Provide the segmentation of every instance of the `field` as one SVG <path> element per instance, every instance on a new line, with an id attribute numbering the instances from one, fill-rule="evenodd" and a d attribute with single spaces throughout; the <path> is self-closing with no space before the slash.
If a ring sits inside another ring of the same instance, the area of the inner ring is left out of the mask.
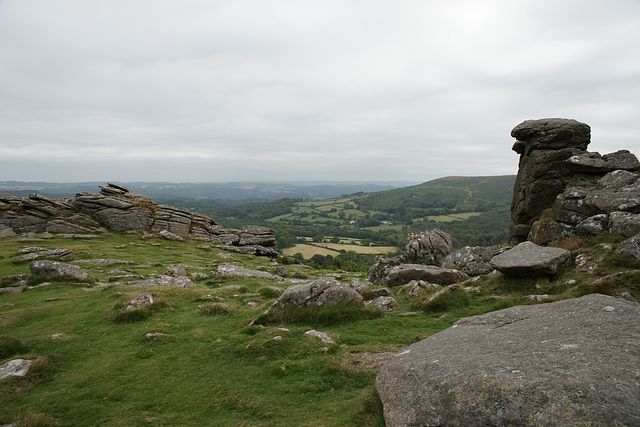
<path id="1" fill-rule="evenodd" d="M 437 298 L 437 304 L 424 304 L 432 290 L 411 295 L 406 287 L 390 288 L 398 309 L 389 313 L 359 305 L 341 305 L 286 311 L 273 318 L 262 314 L 279 296 L 270 286 L 288 287 L 293 283 L 260 278 L 227 277 L 211 273 L 221 264 L 230 263 L 273 273 L 276 267 L 284 265 L 288 271 L 285 277 L 298 280 L 329 275 L 348 285 L 353 279 L 366 280 L 364 273 L 317 269 L 229 252 L 219 248 L 200 247 L 201 241 L 142 240 L 140 235 L 113 233 L 94 240 L 58 239 L 20 242 L 16 237 L 2 239 L 0 247 L 0 276 L 30 273 L 28 260 L 20 260 L 24 247 L 65 248 L 74 250 L 75 262 L 90 272 L 90 279 L 53 281 L 47 284 L 31 280 L 32 288 L 16 294 L 0 293 L 0 364 L 17 357 L 34 361 L 28 376 L 0 381 L 0 424 L 16 423 L 21 426 L 292 426 L 383 426 L 382 411 L 374 386 L 378 357 L 383 357 L 450 326 L 457 319 L 523 303 L 525 294 L 548 294 L 554 300 L 595 292 L 618 295 L 625 290 L 640 299 L 640 274 L 631 272 L 622 280 L 606 281 L 596 287 L 587 285 L 599 276 L 640 266 L 636 260 L 605 253 L 599 241 L 585 242 L 585 253 L 605 260 L 593 275 L 570 268 L 553 278 L 508 281 L 499 277 L 482 277 L 450 298 Z M 191 288 L 156 286 L 143 289 L 133 289 L 131 281 L 159 276 L 177 264 L 186 264 L 187 274 L 204 273 Z M 150 308 L 125 311 L 129 301 L 147 290 L 156 300 Z M 311 328 L 328 333 L 337 344 L 326 344 L 302 335 Z M 109 265 L 78 261 L 113 258 Z M 372 287 L 362 292 L 366 301 L 375 297 Z"/>

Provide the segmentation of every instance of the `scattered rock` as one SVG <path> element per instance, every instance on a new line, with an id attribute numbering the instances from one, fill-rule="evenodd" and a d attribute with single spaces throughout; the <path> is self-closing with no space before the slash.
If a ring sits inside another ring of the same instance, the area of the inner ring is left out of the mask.
<path id="1" fill-rule="evenodd" d="M 88 272 L 82 268 L 77 266 L 56 261 L 46 260 L 32 261 L 29 266 L 33 279 L 38 280 L 47 280 L 64 278 L 85 279 L 89 276 Z"/>
<path id="2" fill-rule="evenodd" d="M 316 338 L 320 339 L 323 343 L 330 344 L 336 344 L 335 340 L 332 339 L 327 333 L 319 331 L 313 330 L 309 330 L 304 333 L 303 336 L 311 338 Z"/>
<path id="3" fill-rule="evenodd" d="M 342 284 L 333 278 L 321 278 L 312 280 L 305 284 L 291 286 L 285 290 L 269 309 L 270 310 L 288 306 L 309 307 L 333 304 L 345 301 L 362 301 L 363 297 L 356 291 L 352 288 Z"/>
<path id="4" fill-rule="evenodd" d="M 634 236 L 640 233 L 640 214 L 632 214 L 634 213 L 616 211 L 611 213 L 609 216 L 609 231 L 613 234 L 618 234 L 630 237 Z"/>
<path id="5" fill-rule="evenodd" d="M 377 261 L 369 268 L 368 273 L 368 280 L 372 283 L 376 285 L 383 285 L 386 277 L 391 269 L 407 262 L 408 258 L 405 256 L 400 256 L 392 258 L 383 258 Z"/>
<path id="6" fill-rule="evenodd" d="M 507 276 L 520 277 L 532 277 L 544 275 L 552 275 L 558 272 L 560 268 L 564 267 L 569 265 L 571 258 L 571 252 L 565 249 L 549 247 L 542 247 L 527 241 L 519 244 L 511 249 L 496 256 L 491 260 L 491 264 L 494 268 Z"/>
<path id="7" fill-rule="evenodd" d="M 231 264 L 220 264 L 214 273 L 220 275 L 229 276 L 252 277 L 259 277 L 271 279 L 276 280 L 281 280 L 284 279 L 280 276 L 274 275 L 264 271 L 249 269 L 244 267 L 238 266 Z"/>
<path id="8" fill-rule="evenodd" d="M 384 296 L 386 297 L 391 296 L 391 292 L 386 288 L 379 288 L 381 289 L 377 289 L 373 290 L 374 295 L 378 297 Z"/>
<path id="9" fill-rule="evenodd" d="M 638 390 L 638 349 L 640 345 L 640 304 L 593 293 L 585 297 L 538 305 L 520 306 L 459 320 L 452 327 L 411 346 L 388 361 L 377 375 L 376 386 L 383 404 L 386 426 L 425 425 L 640 425 L 640 394 Z"/>
<path id="10" fill-rule="evenodd" d="M 195 284 L 192 280 L 187 277 L 181 276 L 177 277 L 167 276 L 163 275 L 163 276 L 158 277 L 140 281 L 132 285 L 132 288 L 143 288 L 153 286 L 176 286 L 185 288 L 189 288 L 195 286 Z"/>
<path id="11" fill-rule="evenodd" d="M 1 283 L 4 285 L 17 284 L 25 282 L 29 279 L 30 276 L 25 274 L 18 274 L 20 275 L 16 275 L 6 276 L 1 279 Z"/>
<path id="12" fill-rule="evenodd" d="M 365 303 L 366 306 L 374 306 L 379 308 L 386 312 L 390 312 L 396 309 L 398 304 L 396 300 L 392 297 L 388 296 L 379 296 Z"/>
<path id="13" fill-rule="evenodd" d="M 135 310 L 136 309 L 143 308 L 144 306 L 153 304 L 154 300 L 152 295 L 148 292 L 146 292 L 129 301 L 129 305 L 126 308 L 127 311 Z"/>
<path id="14" fill-rule="evenodd" d="M 496 254 L 489 248 L 477 246 L 475 247 L 466 246 L 459 250 L 446 256 L 444 260 L 444 265 L 453 267 L 470 276 L 477 276 L 491 273 L 495 269 L 491 266 L 490 261 Z"/>
<path id="15" fill-rule="evenodd" d="M 550 298 L 549 295 L 545 294 L 541 295 L 528 295 L 521 298 L 524 300 L 535 302 L 542 302 L 547 300 Z"/>
<path id="16" fill-rule="evenodd" d="M 21 377 L 26 375 L 30 366 L 31 366 L 32 362 L 31 360 L 19 359 L 14 359 L 0 365 L 0 380 L 15 376 Z"/>
<path id="17" fill-rule="evenodd" d="M 469 276 L 457 270 L 444 268 L 431 265 L 413 264 L 405 264 L 391 268 L 384 281 L 384 284 L 389 287 L 405 285 L 413 280 L 418 280 L 445 285 L 462 282 L 469 280 Z"/>
<path id="18" fill-rule="evenodd" d="M 614 253 L 624 254 L 632 256 L 637 259 L 640 259 L 640 234 L 638 234 L 626 240 L 619 244 Z"/>
<path id="19" fill-rule="evenodd" d="M 456 283 L 457 284 L 452 284 L 445 287 L 428 297 L 425 302 L 428 303 L 438 298 L 443 295 L 450 294 L 460 289 L 460 285 Z"/>
<path id="20" fill-rule="evenodd" d="M 453 252 L 454 248 L 453 240 L 450 235 L 438 229 L 427 231 L 418 234 L 412 233 L 407 236 L 407 243 L 406 248 L 408 257 L 411 263 L 442 266 L 446 256 Z"/>
<path id="21" fill-rule="evenodd" d="M 0 239 L 8 237 L 12 237 L 16 236 L 16 233 L 9 227 L 0 224 Z"/>
<path id="22" fill-rule="evenodd" d="M 171 267 L 166 273 L 165 271 L 165 275 L 170 276 L 176 277 L 179 276 L 186 276 L 187 274 L 186 269 L 186 265 L 182 264 L 178 264 L 178 265 Z"/>
<path id="23" fill-rule="evenodd" d="M 158 233 L 160 237 L 161 237 L 167 240 L 174 241 L 182 241 L 185 239 L 184 238 L 177 234 L 171 232 L 167 230 L 163 230 Z"/>
<path id="24" fill-rule="evenodd" d="M 288 271 L 286 267 L 284 266 L 276 266 L 274 270 L 274 273 L 279 276 L 284 276 L 288 275 Z"/>

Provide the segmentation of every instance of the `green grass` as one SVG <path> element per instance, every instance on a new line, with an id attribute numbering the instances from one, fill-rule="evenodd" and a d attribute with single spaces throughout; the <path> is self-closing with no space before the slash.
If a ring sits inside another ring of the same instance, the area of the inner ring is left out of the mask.
<path id="1" fill-rule="evenodd" d="M 631 260 L 603 251 L 601 240 L 585 241 L 583 251 L 604 261 L 594 275 L 575 269 L 563 270 L 556 277 L 514 281 L 490 275 L 430 304 L 423 303 L 435 290 L 424 290 L 415 298 L 404 288 L 390 288 L 400 307 L 390 314 L 356 304 L 264 312 L 279 295 L 267 285 L 288 286 L 263 279 L 214 276 L 198 281 L 194 288 L 163 287 L 134 289 L 125 280 L 109 282 L 114 268 L 146 277 L 163 273 L 176 264 L 187 264 L 187 272 L 211 272 L 221 263 L 232 262 L 273 272 L 272 261 L 234 253 L 231 260 L 220 256 L 222 249 L 205 250 L 197 248 L 198 241 L 173 242 L 140 240 L 137 235 L 113 234 L 94 241 L 56 239 L 21 243 L 15 238 L 4 238 L 0 247 L 0 276 L 29 273 L 28 262 L 15 260 L 23 245 L 73 249 L 76 259 L 114 258 L 135 261 L 131 264 L 94 265 L 78 264 L 90 271 L 90 282 L 57 282 L 14 295 L 0 294 L 0 363 L 18 357 L 34 360 L 34 367 L 26 377 L 0 381 L 0 424 L 78 426 L 210 425 L 231 426 L 383 426 L 381 406 L 374 389 L 376 371 L 353 363 L 361 352 L 396 352 L 450 326 L 458 319 L 529 302 L 521 300 L 524 295 L 547 293 L 555 300 L 596 292 L 618 296 L 627 291 L 640 300 L 640 274 L 632 273 L 595 285 L 589 284 L 598 278 L 636 264 Z M 125 312 L 126 303 L 143 292 L 152 292 L 155 301 L 152 307 Z M 310 328 L 327 332 L 337 343 L 332 346 L 303 336 Z M 348 283 L 351 277 L 364 278 L 364 274 L 341 274 L 338 279 Z M 327 275 L 331 271 L 309 270 L 307 277 Z M 365 293 L 369 300 L 373 295 L 371 289 Z"/>

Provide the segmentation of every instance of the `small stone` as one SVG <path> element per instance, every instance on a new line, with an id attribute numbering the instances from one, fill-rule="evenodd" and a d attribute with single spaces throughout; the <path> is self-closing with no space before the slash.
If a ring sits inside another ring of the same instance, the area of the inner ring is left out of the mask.
<path id="1" fill-rule="evenodd" d="M 303 336 L 312 338 L 316 338 L 320 339 L 323 343 L 332 344 L 336 344 L 336 343 L 327 333 L 314 330 L 309 330 L 304 333 Z"/>
<path id="2" fill-rule="evenodd" d="M 0 380 L 10 377 L 15 376 L 19 376 L 21 377 L 26 375 L 30 366 L 33 362 L 31 360 L 19 359 L 14 359 L 0 365 Z"/>

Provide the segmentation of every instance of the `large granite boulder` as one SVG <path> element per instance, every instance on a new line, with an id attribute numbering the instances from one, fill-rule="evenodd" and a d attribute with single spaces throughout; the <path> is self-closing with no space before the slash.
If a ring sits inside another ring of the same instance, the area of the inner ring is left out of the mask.
<path id="1" fill-rule="evenodd" d="M 640 259 L 640 234 L 638 234 L 626 240 L 619 244 L 614 253 L 630 255 L 637 259 Z"/>
<path id="2" fill-rule="evenodd" d="M 569 266 L 571 258 L 571 252 L 565 249 L 552 247 L 542 247 L 537 245 L 532 242 L 526 241 L 492 258 L 491 265 L 497 270 L 507 276 L 518 277 L 532 277 L 556 274 L 561 268 Z"/>
<path id="3" fill-rule="evenodd" d="M 469 280 L 469 276 L 455 269 L 450 269 L 431 265 L 415 264 L 404 264 L 391 268 L 388 272 L 382 284 L 389 287 L 402 286 L 407 284 L 414 280 L 420 280 L 431 283 L 446 285 L 463 282 Z"/>
<path id="4" fill-rule="evenodd" d="M 363 301 L 363 297 L 357 291 L 350 287 L 339 282 L 333 278 L 319 278 L 310 281 L 304 284 L 291 286 L 285 290 L 268 310 L 276 309 L 288 306 L 305 307 L 310 307 L 326 305 L 347 301 Z"/>
<path id="5" fill-rule="evenodd" d="M 454 244 L 450 235 L 438 229 L 418 233 L 412 233 L 407 236 L 407 243 L 406 248 L 409 259 L 411 263 L 421 264 L 442 266 L 445 257 L 454 251 Z"/>
<path id="6" fill-rule="evenodd" d="M 368 281 L 376 285 L 383 285 L 388 274 L 391 269 L 400 265 L 408 262 L 406 255 L 396 256 L 398 257 L 388 258 L 382 258 L 378 260 L 369 268 L 368 273 Z"/>
<path id="7" fill-rule="evenodd" d="M 514 185 L 511 209 L 510 243 L 516 244 L 526 240 L 533 222 L 542 212 L 553 204 L 557 195 L 563 191 L 569 177 L 576 173 L 567 166 L 566 160 L 574 156 L 584 153 L 590 141 L 590 126 L 575 120 L 565 119 L 543 119 L 539 120 L 528 120 L 515 127 L 510 134 L 517 139 L 512 149 L 520 155 L 518 174 Z"/>
<path id="8" fill-rule="evenodd" d="M 30 263 L 29 267 L 32 275 L 32 278 L 36 280 L 49 280 L 69 278 L 85 280 L 89 274 L 86 270 L 78 266 L 51 260 L 38 260 Z"/>
<path id="9" fill-rule="evenodd" d="M 640 393 L 638 389 L 640 360 L 640 304 L 596 294 L 580 298 L 530 306 L 520 306 L 460 320 L 451 327 L 407 348 L 388 361 L 377 375 L 376 384 L 384 409 L 386 426 L 477 426 L 481 425 L 510 426 L 640 425 Z"/>

